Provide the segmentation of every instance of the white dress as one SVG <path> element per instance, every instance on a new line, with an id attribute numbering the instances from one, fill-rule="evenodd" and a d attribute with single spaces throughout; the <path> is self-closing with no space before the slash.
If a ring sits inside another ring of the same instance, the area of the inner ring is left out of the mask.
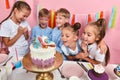
<path id="1" fill-rule="evenodd" d="M 14 56 L 17 57 L 15 56 L 22 57 L 28 52 L 28 42 L 25 38 L 23 34 L 12 46 L 8 47 L 10 53 L 9 54 L 10 56 Z M 19 25 L 15 24 L 11 19 L 9 19 L 5 21 L 1 24 L 0 32 L 0 36 L 5 37 L 9 37 L 11 39 L 17 34 Z M 21 22 L 20 26 L 25 27 L 27 27 L 30 32 L 30 27 L 28 23 L 25 21 L 23 22 Z"/>

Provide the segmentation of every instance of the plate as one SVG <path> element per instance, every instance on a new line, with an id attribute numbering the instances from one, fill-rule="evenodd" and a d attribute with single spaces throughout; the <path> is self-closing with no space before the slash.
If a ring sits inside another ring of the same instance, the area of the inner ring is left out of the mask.
<path id="1" fill-rule="evenodd" d="M 62 74 L 67 78 L 70 78 L 72 76 L 76 76 L 80 78 L 80 76 L 81 78 L 84 73 L 83 69 L 81 68 L 82 67 L 75 63 L 68 63 L 64 65 L 63 66 L 61 69 Z"/>
<path id="2" fill-rule="evenodd" d="M 115 72 L 115 67 L 113 71 L 117 79 L 120 79 L 120 78 Z"/>
<path id="3" fill-rule="evenodd" d="M 108 75 L 110 79 L 111 77 L 111 80 L 114 80 L 118 78 L 118 76 L 114 73 L 114 69 L 118 66 L 116 65 L 109 64 L 105 67 L 105 71 Z"/>
<path id="4" fill-rule="evenodd" d="M 8 57 L 8 55 L 6 54 L 0 54 L 0 64 L 6 61 Z"/>

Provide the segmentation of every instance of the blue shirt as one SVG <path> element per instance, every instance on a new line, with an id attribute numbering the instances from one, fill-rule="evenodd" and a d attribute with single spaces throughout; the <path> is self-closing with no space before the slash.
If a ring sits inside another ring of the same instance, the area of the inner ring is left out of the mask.
<path id="1" fill-rule="evenodd" d="M 52 32 L 51 37 L 52 41 L 54 41 L 56 45 L 56 50 L 61 53 L 62 53 L 62 52 L 61 48 L 62 44 L 61 38 L 62 32 L 59 28 L 58 30 L 58 27 L 55 27 Z"/>
<path id="2" fill-rule="evenodd" d="M 50 38 L 52 31 L 53 30 L 49 27 L 48 26 L 45 28 L 44 29 L 42 28 L 38 25 L 32 28 L 32 30 L 30 40 L 30 45 L 32 43 L 33 39 L 34 39 L 38 36 L 48 36 L 46 37 Z"/>

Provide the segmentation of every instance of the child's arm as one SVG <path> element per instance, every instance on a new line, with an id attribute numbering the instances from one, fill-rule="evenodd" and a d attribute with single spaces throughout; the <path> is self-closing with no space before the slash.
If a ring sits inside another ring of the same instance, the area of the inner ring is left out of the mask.
<path id="1" fill-rule="evenodd" d="M 102 62 L 98 61 L 97 61 L 88 57 L 84 58 L 83 59 L 93 64 L 100 64 Z"/>
<path id="2" fill-rule="evenodd" d="M 4 43 L 6 47 L 12 46 L 20 37 L 23 33 L 23 28 L 21 27 L 18 28 L 18 32 L 11 40 L 10 37 L 2 37 Z"/>
<path id="3" fill-rule="evenodd" d="M 2 53 L 6 54 L 7 52 L 6 53 L 6 48 L 1 48 L 0 54 L 1 53 Z"/>
<path id="4" fill-rule="evenodd" d="M 73 60 L 72 61 L 76 59 L 80 59 L 75 57 L 77 56 L 67 56 L 68 61 L 69 60 Z"/>
<path id="5" fill-rule="evenodd" d="M 88 57 L 88 53 L 81 52 L 79 53 L 74 57 L 77 59 L 85 59 L 83 58 Z"/>
<path id="6" fill-rule="evenodd" d="M 106 53 L 107 51 L 107 46 L 103 40 L 101 40 L 98 45 L 99 49 L 100 47 L 101 53 Z"/>
<path id="7" fill-rule="evenodd" d="M 86 57 L 88 57 L 88 52 L 87 47 L 87 43 L 83 42 L 81 43 L 81 47 L 83 51 L 79 53 L 74 57 L 81 59 L 82 59 Z"/>

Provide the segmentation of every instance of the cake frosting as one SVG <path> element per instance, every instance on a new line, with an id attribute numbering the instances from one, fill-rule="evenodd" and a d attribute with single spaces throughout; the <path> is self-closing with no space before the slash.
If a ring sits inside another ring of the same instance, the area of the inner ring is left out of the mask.
<path id="1" fill-rule="evenodd" d="M 114 70 L 115 74 L 119 77 L 120 77 L 120 65 L 118 65 Z"/>
<path id="2" fill-rule="evenodd" d="M 99 74 L 100 74 L 104 73 L 105 69 L 102 64 L 96 64 L 98 65 L 94 65 L 94 71 Z"/>
<path id="3" fill-rule="evenodd" d="M 40 68 L 46 68 L 50 67 L 54 64 L 55 58 L 55 56 L 54 56 L 56 52 L 55 47 L 55 43 L 49 40 L 48 37 L 44 36 L 40 37 L 39 35 L 33 42 L 30 46 L 30 50 L 31 58 L 33 64 Z"/>

